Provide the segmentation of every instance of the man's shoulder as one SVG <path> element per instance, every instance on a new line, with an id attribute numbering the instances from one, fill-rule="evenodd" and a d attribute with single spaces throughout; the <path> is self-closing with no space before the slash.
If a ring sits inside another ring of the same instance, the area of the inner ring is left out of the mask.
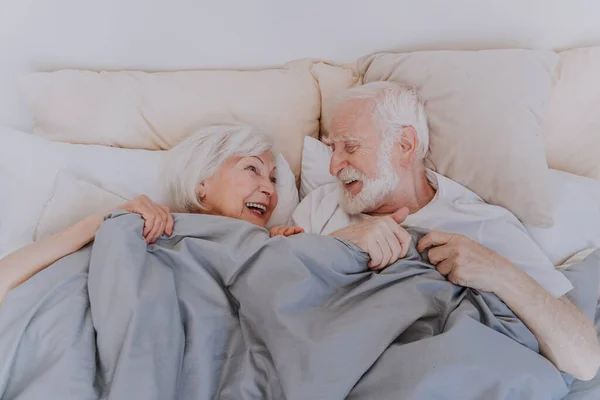
<path id="1" fill-rule="evenodd" d="M 428 176 L 435 177 L 437 190 L 441 197 L 445 199 L 454 201 L 461 200 L 462 202 L 485 203 L 477 194 L 461 184 L 449 178 L 434 171 L 429 171 Z"/>

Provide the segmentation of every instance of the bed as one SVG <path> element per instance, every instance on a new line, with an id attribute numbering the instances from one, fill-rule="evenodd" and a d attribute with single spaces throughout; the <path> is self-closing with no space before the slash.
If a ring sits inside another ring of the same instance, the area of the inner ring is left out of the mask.
<path id="1" fill-rule="evenodd" d="M 342 89 L 385 79 L 418 86 L 430 116 L 430 167 L 473 190 L 487 202 L 511 209 L 552 263 L 574 281 L 578 298 L 600 331 L 600 283 L 596 249 L 600 247 L 600 91 L 600 46 L 600 34 L 591 4 L 577 0 L 558 12 L 538 2 L 503 2 L 487 8 L 464 0 L 451 6 L 435 1 L 420 5 L 377 1 L 364 5 L 333 2 L 312 5 L 320 11 L 308 13 L 309 6 L 265 0 L 259 3 L 157 2 L 151 7 L 137 0 L 82 4 L 73 0 L 52 3 L 7 1 L 0 6 L 1 50 L 8 55 L 0 73 L 0 259 L 13 250 L 51 235 L 89 214 L 111 208 L 141 193 L 160 203 L 166 198 L 160 175 L 165 152 L 199 126 L 240 121 L 257 125 L 274 134 L 278 152 L 278 189 L 281 199 L 271 224 L 285 224 L 300 201 L 310 193 L 335 181 L 328 173 L 329 149 L 319 140 L 328 137 L 332 100 Z M 319 261 L 294 260 L 295 247 L 316 248 L 321 242 L 294 243 L 275 241 L 290 253 L 290 263 L 305 271 L 323 298 L 309 298 L 300 278 L 291 273 L 276 277 L 289 293 L 258 285 L 272 275 L 273 262 L 220 271 L 211 262 L 180 273 L 209 278 L 213 297 L 200 299 L 175 276 L 162 304 L 152 303 L 144 290 L 131 298 L 145 264 L 131 263 L 131 275 L 122 276 L 123 285 L 111 289 L 111 279 L 122 273 L 89 247 L 65 259 L 12 292 L 0 311 L 0 368 L 0 398 L 37 399 L 53 391 L 56 398 L 255 398 L 385 398 L 445 398 L 535 398 L 600 399 L 600 376 L 589 382 L 572 381 L 529 353 L 504 361 L 501 350 L 513 354 L 499 323 L 484 328 L 491 335 L 452 378 L 436 376 L 427 366 L 454 368 L 464 343 L 452 336 L 472 327 L 456 323 L 439 342 L 401 340 L 397 325 L 413 326 L 393 313 L 371 318 L 379 337 L 364 341 L 366 323 L 353 325 L 343 318 L 368 319 L 351 290 L 334 296 L 318 284 L 323 282 L 348 288 L 365 277 L 359 271 L 361 252 L 340 241 L 323 242 L 345 262 L 331 261 L 331 276 L 315 273 Z M 384 287 L 403 284 L 403 273 L 416 266 L 401 263 L 369 288 L 391 307 L 397 305 Z M 247 233 L 250 243 L 235 235 L 231 249 L 272 248 L 262 231 L 235 225 L 227 229 Z M 107 220 L 97 248 L 118 246 L 110 241 L 131 215 L 113 215 Z M 431 343 L 431 352 L 405 374 L 386 375 L 386 369 L 406 370 L 396 360 L 424 353 L 419 343 Z M 208 247 L 187 216 L 180 216 L 180 239 Z M 496 348 L 494 368 L 503 381 L 487 380 L 494 373 L 476 370 L 489 348 Z M 105 294 L 114 290 L 133 305 L 130 312 L 110 313 L 119 307 Z M 164 240 L 149 257 L 187 257 L 167 251 L 174 244 Z M 188 310 L 186 316 L 174 304 L 181 301 L 208 304 L 204 310 Z M 157 332 L 157 337 L 118 330 L 124 326 Z M 152 365 L 135 377 L 122 372 L 141 364 Z M 535 350 L 525 332 L 510 339 Z M 365 344 L 363 353 L 344 351 L 335 338 L 355 349 Z M 516 17 L 534 13 L 539 24 L 533 32 L 530 20 Z M 470 301 L 470 293 L 453 293 L 452 301 Z M 134 231 L 119 242 L 136 247 Z M 413 15 L 398 25 L 395 15 Z M 449 389 L 438 393 L 435 381 Z M 496 304 L 483 301 L 487 308 L 497 310 Z M 316 308 L 337 313 L 312 313 Z M 418 293 L 404 300 L 417 302 Z M 156 307 L 163 311 L 147 318 Z"/>

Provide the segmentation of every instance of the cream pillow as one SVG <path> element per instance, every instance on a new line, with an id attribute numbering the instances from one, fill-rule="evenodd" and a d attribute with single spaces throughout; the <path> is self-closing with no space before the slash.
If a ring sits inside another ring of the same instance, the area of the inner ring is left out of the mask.
<path id="1" fill-rule="evenodd" d="M 358 67 L 365 83 L 382 80 L 399 82 L 416 85 L 425 103 L 430 129 L 430 153 L 428 161 L 430 167 L 474 191 L 487 202 L 505 207 L 526 223 L 537 226 L 550 226 L 552 222 L 552 208 L 548 196 L 548 172 L 543 143 L 540 133 L 540 125 L 546 113 L 553 73 L 558 56 L 550 51 L 516 50 L 490 50 L 486 51 L 430 51 L 400 54 L 382 53 L 359 60 Z"/>
<path id="2" fill-rule="evenodd" d="M 314 62 L 310 60 L 299 60 L 278 68 L 250 71 L 224 70 L 208 70 L 150 73 L 135 71 L 111 72 L 98 72 L 75 70 L 28 74 L 21 77 L 21 84 L 34 116 L 36 134 L 48 139 L 73 143 L 110 145 L 120 147 L 157 150 L 171 148 L 200 126 L 238 122 L 242 122 L 262 128 L 275 136 L 277 149 L 283 153 L 297 178 L 300 172 L 303 137 L 308 136 L 317 137 L 319 132 L 320 93 L 317 81 L 312 72 Z M 342 69 L 326 65 L 327 77 L 336 82 L 336 72 L 345 73 Z"/>
<path id="3" fill-rule="evenodd" d="M 542 132 L 546 145 L 546 152 L 548 160 L 548 165 L 552 168 L 600 180 L 600 47 L 591 47 L 564 51 L 559 54 L 559 62 L 554 74 L 555 82 L 550 100 L 548 115 L 542 126 Z"/>
<path id="4" fill-rule="evenodd" d="M 326 137 L 328 134 L 328 128 L 332 115 L 332 98 L 341 91 L 353 86 L 360 85 L 362 81 L 355 64 L 348 64 L 339 66 L 335 66 L 324 62 L 319 62 L 312 67 L 313 74 L 319 83 L 319 87 L 321 95 L 321 122 L 320 126 L 322 135 Z"/>

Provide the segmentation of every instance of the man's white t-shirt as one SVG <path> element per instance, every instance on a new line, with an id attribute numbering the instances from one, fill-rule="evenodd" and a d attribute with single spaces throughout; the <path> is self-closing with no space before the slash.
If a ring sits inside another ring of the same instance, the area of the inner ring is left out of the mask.
<path id="1" fill-rule="evenodd" d="M 466 236 L 497 252 L 521 268 L 555 297 L 560 297 L 573 288 L 572 284 L 563 274 L 556 270 L 549 259 L 529 236 L 525 227 L 512 213 L 501 207 L 488 204 L 470 190 L 455 182 L 427 169 L 427 177 L 431 184 L 437 191 L 432 201 L 416 213 L 409 215 L 401 225 L 405 227 L 413 227 L 459 234 Z M 328 235 L 337 230 L 371 217 L 365 214 L 348 215 L 339 204 L 339 183 L 330 183 L 311 192 L 300 204 L 292 216 L 292 223 L 303 228 L 305 232 Z"/>

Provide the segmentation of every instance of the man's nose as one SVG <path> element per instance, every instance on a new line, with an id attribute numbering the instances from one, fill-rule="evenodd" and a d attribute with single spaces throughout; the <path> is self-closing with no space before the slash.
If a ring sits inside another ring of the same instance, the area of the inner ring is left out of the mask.
<path id="1" fill-rule="evenodd" d="M 344 160 L 342 158 L 338 153 L 334 151 L 331 158 L 330 165 L 330 174 L 334 176 L 337 176 L 341 170 L 347 166 L 347 162 Z"/>

